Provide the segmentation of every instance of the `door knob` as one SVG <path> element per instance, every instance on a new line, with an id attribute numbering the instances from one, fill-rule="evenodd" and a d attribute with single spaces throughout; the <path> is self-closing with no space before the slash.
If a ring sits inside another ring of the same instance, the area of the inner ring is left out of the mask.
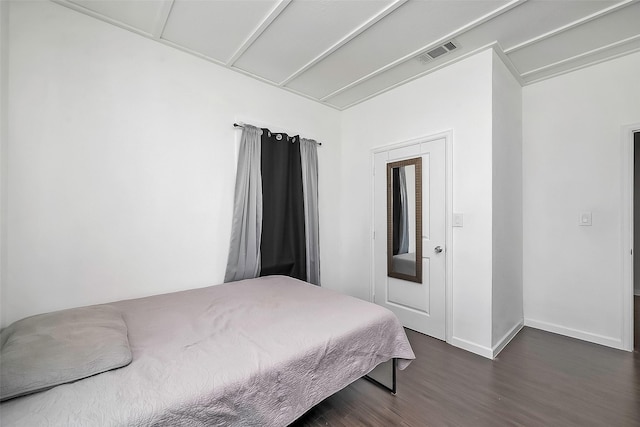
<path id="1" fill-rule="evenodd" d="M 436 246 L 434 250 L 436 254 L 437 253 L 441 253 L 443 250 L 441 246 Z"/>

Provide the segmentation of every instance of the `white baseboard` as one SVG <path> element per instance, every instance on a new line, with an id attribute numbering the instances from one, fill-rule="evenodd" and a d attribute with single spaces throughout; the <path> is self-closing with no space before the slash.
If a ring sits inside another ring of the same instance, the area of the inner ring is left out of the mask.
<path id="1" fill-rule="evenodd" d="M 524 326 L 524 322 L 525 321 L 521 320 L 508 331 L 497 343 L 492 350 L 492 358 L 495 358 L 507 345 L 517 334 Z"/>
<path id="2" fill-rule="evenodd" d="M 448 343 L 454 346 L 490 359 L 493 359 L 493 353 L 492 349 L 460 338 L 452 337 Z"/>
<path id="3" fill-rule="evenodd" d="M 551 323 L 540 321 L 533 319 L 525 319 L 524 325 L 530 327 L 574 338 L 602 345 L 622 350 L 624 350 L 622 339 L 592 333 L 571 328 Z"/>

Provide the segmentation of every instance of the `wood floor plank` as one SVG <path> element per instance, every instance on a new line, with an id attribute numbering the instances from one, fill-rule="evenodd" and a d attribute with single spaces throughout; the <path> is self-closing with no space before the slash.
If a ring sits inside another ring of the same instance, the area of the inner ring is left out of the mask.
<path id="1" fill-rule="evenodd" d="M 640 354 L 637 350 L 632 353 L 613 349 L 530 328 L 524 328 L 494 361 L 470 353 L 410 330 L 406 332 L 418 358 L 405 371 L 398 371 L 398 392 L 396 397 L 366 380 L 359 380 L 319 404 L 294 423 L 292 427 L 313 426 L 397 426 L 412 427 L 447 426 L 640 426 Z"/>

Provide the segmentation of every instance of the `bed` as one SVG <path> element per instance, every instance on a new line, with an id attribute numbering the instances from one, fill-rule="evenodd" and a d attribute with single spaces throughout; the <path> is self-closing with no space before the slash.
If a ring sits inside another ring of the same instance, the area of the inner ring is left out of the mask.
<path id="1" fill-rule="evenodd" d="M 6 400 L 0 404 L 0 425 L 5 426 L 24 426 L 163 425 L 286 426 L 322 400 L 368 373 L 380 363 L 395 359 L 402 370 L 415 358 L 403 329 L 394 315 L 380 306 L 283 276 L 271 276 L 180 292 L 118 302 L 92 307 L 121 313 L 131 355 L 125 366 L 38 392 Z"/>

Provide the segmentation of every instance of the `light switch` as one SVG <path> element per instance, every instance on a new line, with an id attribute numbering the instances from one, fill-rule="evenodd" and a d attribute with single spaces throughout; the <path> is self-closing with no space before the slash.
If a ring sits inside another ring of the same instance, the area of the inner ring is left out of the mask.
<path id="1" fill-rule="evenodd" d="M 463 214 L 461 213 L 454 213 L 453 216 L 453 227 L 463 227 Z"/>
<path id="2" fill-rule="evenodd" d="M 590 212 L 581 212 L 580 214 L 579 221 L 579 225 L 582 226 L 591 226 L 592 224 L 592 213 Z"/>

